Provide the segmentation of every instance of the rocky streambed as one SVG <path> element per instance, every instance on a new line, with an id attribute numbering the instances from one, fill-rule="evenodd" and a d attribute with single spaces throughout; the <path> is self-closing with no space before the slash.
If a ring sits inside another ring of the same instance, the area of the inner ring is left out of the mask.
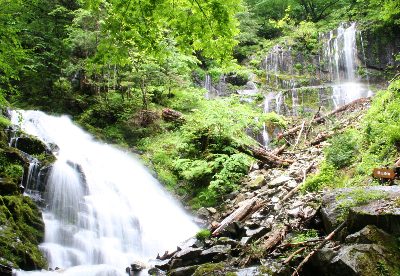
<path id="1" fill-rule="evenodd" d="M 182 245 L 174 252 L 167 252 L 157 258 L 162 262 L 148 272 L 154 275 L 271 275 L 400 275 L 400 243 L 398 238 L 400 234 L 400 186 L 378 186 L 328 190 L 312 193 L 303 191 L 301 187 L 307 175 L 316 171 L 323 157 L 322 150 L 326 143 L 323 139 L 318 140 L 322 133 L 331 133 L 327 127 L 324 132 L 316 128 L 304 145 L 297 150 L 292 146 L 283 154 L 284 158 L 294 160 L 289 166 L 282 168 L 261 162 L 253 165 L 240 190 L 230 194 L 217 208 L 202 208 L 197 212 L 199 222 L 210 232 L 205 231 Z M 344 127 L 356 122 L 359 117 L 368 106 L 368 100 L 364 100 L 332 114 L 339 120 L 336 124 Z"/>

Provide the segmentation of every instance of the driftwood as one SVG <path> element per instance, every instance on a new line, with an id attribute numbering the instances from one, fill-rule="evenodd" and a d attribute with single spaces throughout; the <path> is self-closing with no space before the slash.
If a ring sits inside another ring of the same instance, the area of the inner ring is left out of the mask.
<path id="1" fill-rule="evenodd" d="M 341 224 L 333 231 L 327 236 L 324 239 L 316 248 L 307 255 L 304 259 L 297 267 L 293 273 L 292 276 L 297 276 L 303 267 L 317 251 L 323 248 L 327 242 L 331 240 L 335 235 L 345 227 L 346 223 L 346 221 Z"/>
<path id="2" fill-rule="evenodd" d="M 183 120 L 183 114 L 180 112 L 167 108 L 166 108 L 162 110 L 162 117 L 164 121 L 169 122 L 182 122 Z"/>
<path id="3" fill-rule="evenodd" d="M 294 163 L 294 160 L 288 159 L 284 159 L 268 151 L 261 147 L 249 146 L 242 146 L 238 149 L 246 153 L 259 160 L 271 165 L 278 166 L 288 166 L 293 163 Z"/>
<path id="4" fill-rule="evenodd" d="M 276 247 L 284 238 L 286 234 L 288 229 L 287 226 L 282 226 L 284 227 L 280 227 L 271 231 L 271 234 L 269 234 L 269 238 L 266 240 L 262 246 L 263 250 L 266 252 L 267 252 Z"/>
<path id="5" fill-rule="evenodd" d="M 298 186 L 294 188 L 287 194 L 282 199 L 279 203 L 280 205 L 287 200 L 293 196 L 301 187 L 304 183 L 308 172 L 313 168 L 314 164 L 314 162 L 313 162 L 304 170 L 303 171 L 303 179 L 301 184 L 297 185 Z"/>
<path id="6" fill-rule="evenodd" d="M 218 228 L 213 231 L 212 236 L 216 236 L 222 231 L 231 223 L 235 221 L 240 221 L 250 213 L 257 202 L 258 198 L 254 197 L 254 198 L 244 201 L 242 205 L 227 217 L 219 224 Z"/>

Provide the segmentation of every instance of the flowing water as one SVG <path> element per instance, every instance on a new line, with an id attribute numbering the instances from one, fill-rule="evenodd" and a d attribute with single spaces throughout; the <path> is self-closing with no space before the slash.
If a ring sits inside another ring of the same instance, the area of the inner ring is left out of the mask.
<path id="1" fill-rule="evenodd" d="M 57 160 L 47 176 L 45 188 L 41 194 L 45 203 L 43 214 L 45 225 L 45 241 L 39 246 L 47 257 L 50 268 L 58 267 L 67 270 L 61 275 L 126 275 L 125 270 L 134 260 L 146 262 L 167 250 L 173 250 L 179 244 L 196 233 L 198 228 L 173 198 L 167 193 L 138 160 L 129 154 L 105 144 L 94 141 L 92 137 L 74 124 L 67 116 L 56 117 L 37 111 L 12 111 L 12 122 L 20 126 L 27 133 L 38 137 L 53 148 L 57 145 Z M 26 188 L 27 194 L 34 194 L 38 184 L 34 171 L 38 168 L 34 161 L 31 166 L 28 176 L 30 180 Z M 26 272 L 19 272 L 20 276 Z"/>
<path id="2" fill-rule="evenodd" d="M 357 74 L 357 69 L 362 66 L 357 56 L 359 50 L 364 55 L 363 49 L 357 49 L 357 32 L 356 23 L 345 26 L 344 23 L 336 29 L 324 34 L 320 34 L 320 40 L 323 45 L 321 54 L 314 59 L 319 68 L 319 75 L 310 78 L 307 85 L 301 85 L 298 80 L 302 77 L 296 70 L 296 62 L 292 56 L 290 46 L 288 49 L 278 45 L 272 48 L 265 60 L 266 77 L 267 85 L 271 91 L 265 96 L 264 112 L 275 112 L 279 114 L 290 116 L 298 116 L 302 113 L 312 113 L 317 111 L 320 106 L 325 111 L 335 109 L 360 98 L 372 96 L 369 86 L 368 75 L 365 81 Z M 267 145 L 271 137 L 263 131 L 264 145 Z"/>

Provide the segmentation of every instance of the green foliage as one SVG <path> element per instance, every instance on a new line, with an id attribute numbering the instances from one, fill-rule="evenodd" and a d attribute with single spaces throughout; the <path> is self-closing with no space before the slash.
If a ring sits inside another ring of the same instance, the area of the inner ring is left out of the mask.
<path id="1" fill-rule="evenodd" d="M 299 243 L 307 241 L 311 239 L 314 239 L 319 237 L 319 234 L 317 230 L 313 229 L 308 229 L 301 232 L 294 234 L 294 236 L 290 238 L 290 243 Z"/>
<path id="2" fill-rule="evenodd" d="M 201 241 L 205 241 L 207 239 L 211 237 L 211 231 L 207 229 L 203 229 L 198 232 L 197 232 L 195 236 L 197 240 Z"/>
<path id="3" fill-rule="evenodd" d="M 11 123 L 9 119 L 5 117 L 0 115 L 0 128 L 2 129 L 7 127 L 11 125 Z"/>
<path id="4" fill-rule="evenodd" d="M 278 127 L 284 129 L 287 127 L 288 122 L 284 116 L 275 113 L 275 112 L 271 112 L 269 113 L 263 114 L 262 120 L 269 126 L 273 126 Z"/>
<path id="5" fill-rule="evenodd" d="M 400 145 L 400 81 L 394 81 L 386 91 L 379 92 L 374 98 L 370 109 L 364 118 L 363 123 L 362 141 L 361 160 L 357 166 L 357 173 L 363 175 L 369 175 L 374 167 L 389 165 L 392 165 L 397 155 L 397 150 Z"/>
<path id="6" fill-rule="evenodd" d="M 359 141 L 358 133 L 355 131 L 347 131 L 342 134 L 334 136 L 333 138 L 329 140 L 330 146 L 324 149 L 326 161 L 331 164 L 337 169 L 341 169 L 350 165 L 351 165 L 357 155 L 358 151 L 358 147 Z"/>
<path id="7" fill-rule="evenodd" d="M 317 191 L 325 187 L 331 187 L 335 186 L 337 179 L 336 175 L 337 173 L 335 167 L 327 162 L 323 162 L 320 166 L 319 172 L 307 178 L 305 182 L 302 187 L 303 192 L 304 191 Z"/>

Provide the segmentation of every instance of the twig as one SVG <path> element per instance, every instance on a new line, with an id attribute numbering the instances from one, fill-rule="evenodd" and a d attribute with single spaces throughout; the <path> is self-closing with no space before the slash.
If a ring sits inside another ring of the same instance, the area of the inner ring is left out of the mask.
<path id="1" fill-rule="evenodd" d="M 345 227 L 346 223 L 346 221 L 345 221 L 341 224 L 333 231 L 327 236 L 324 239 L 316 248 L 307 255 L 301 263 L 300 263 L 292 274 L 292 276 L 300 275 L 299 274 L 299 273 L 303 267 L 317 251 L 323 248 L 327 242 L 331 240 L 335 235 Z"/>
<path id="2" fill-rule="evenodd" d="M 297 250 L 288 257 L 285 259 L 283 263 L 286 264 L 288 264 L 296 255 L 300 253 L 306 249 L 307 248 L 303 247 Z"/>
<path id="3" fill-rule="evenodd" d="M 324 240 L 325 239 L 311 239 L 306 241 L 295 243 L 289 243 L 283 244 L 280 246 L 281 248 L 292 247 L 303 245 L 305 245 L 309 243 L 320 242 Z"/>
<path id="4" fill-rule="evenodd" d="M 301 136 L 303 132 L 305 124 L 305 121 L 303 121 L 302 126 L 297 138 L 293 148 L 294 151 L 297 146 L 299 142 Z"/>

